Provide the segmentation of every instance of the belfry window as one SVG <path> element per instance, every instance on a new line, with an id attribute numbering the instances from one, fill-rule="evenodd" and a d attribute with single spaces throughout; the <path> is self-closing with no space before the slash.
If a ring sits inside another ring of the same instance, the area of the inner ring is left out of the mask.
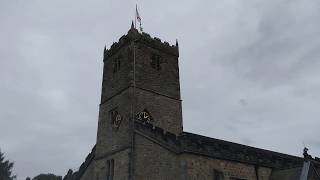
<path id="1" fill-rule="evenodd" d="M 120 69 L 121 63 L 120 58 L 117 58 L 113 60 L 113 73 L 115 73 L 119 71 Z"/>
<path id="2" fill-rule="evenodd" d="M 161 70 L 162 57 L 160 55 L 154 54 L 153 54 L 151 58 L 151 64 L 152 68 L 153 68 L 159 71 Z"/>
<path id="3" fill-rule="evenodd" d="M 114 176 L 114 161 L 112 158 L 111 160 L 107 160 L 107 167 L 106 180 L 113 180 Z"/>

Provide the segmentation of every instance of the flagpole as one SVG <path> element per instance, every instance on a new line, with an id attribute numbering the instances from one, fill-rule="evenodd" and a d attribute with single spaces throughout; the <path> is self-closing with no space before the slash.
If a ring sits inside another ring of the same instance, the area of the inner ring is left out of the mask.
<path id="1" fill-rule="evenodd" d="M 133 180 L 135 178 L 133 177 L 134 171 L 134 155 L 135 151 L 134 147 L 135 141 L 135 128 L 134 130 L 135 122 L 135 116 L 136 106 L 135 108 L 136 102 L 136 74 L 135 76 L 136 70 L 136 47 L 135 43 L 136 41 L 136 37 L 134 37 L 134 38 L 131 43 L 131 44 L 133 51 L 133 82 L 132 86 L 131 105 L 131 122 L 130 120 L 131 126 L 131 149 L 129 163 L 129 180 Z"/>
<path id="2" fill-rule="evenodd" d="M 135 27 L 136 29 L 136 25 L 137 15 L 137 4 L 136 4 L 135 17 Z"/>

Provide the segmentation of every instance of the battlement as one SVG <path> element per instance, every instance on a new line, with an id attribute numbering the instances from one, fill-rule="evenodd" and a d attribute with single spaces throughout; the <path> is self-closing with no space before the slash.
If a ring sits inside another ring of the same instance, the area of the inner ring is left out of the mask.
<path id="1" fill-rule="evenodd" d="M 135 121 L 135 125 L 134 126 L 136 131 L 140 132 L 144 132 L 148 137 L 159 140 L 159 142 L 171 150 L 179 154 L 181 145 L 177 135 L 173 133 L 166 131 L 163 129 L 159 127 L 153 126 L 152 124 L 148 123 L 141 122 L 139 121 Z"/>
<path id="2" fill-rule="evenodd" d="M 177 57 L 179 57 L 179 53 L 178 44 L 176 41 L 176 45 L 170 45 L 168 42 L 164 41 L 162 42 L 160 38 L 155 37 L 153 38 L 148 34 L 143 32 L 140 37 L 139 41 L 146 44 L 147 45 L 154 48 L 167 53 L 173 55 Z"/>
<path id="3" fill-rule="evenodd" d="M 164 52 L 178 57 L 179 55 L 178 43 L 176 41 L 176 45 L 171 45 L 167 42 L 166 41 L 162 42 L 161 39 L 160 39 L 156 37 L 152 38 L 148 33 L 143 32 L 141 33 L 136 29 L 132 26 L 130 30 L 128 31 L 127 35 L 123 35 L 118 41 L 119 42 L 114 42 L 109 49 L 104 48 L 104 61 L 115 54 L 116 52 L 124 46 L 132 42 L 143 43 L 149 46 Z"/>
<path id="4" fill-rule="evenodd" d="M 85 160 L 81 165 L 78 171 L 74 172 L 71 170 L 70 169 L 63 179 L 64 180 L 79 180 L 81 177 L 85 172 L 88 167 L 93 160 L 95 156 L 96 144 L 92 149 L 90 153 L 87 156 Z"/>

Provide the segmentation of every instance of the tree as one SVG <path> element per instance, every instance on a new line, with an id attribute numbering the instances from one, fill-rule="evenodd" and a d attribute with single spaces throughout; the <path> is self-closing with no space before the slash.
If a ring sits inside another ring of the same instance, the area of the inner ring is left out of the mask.
<path id="1" fill-rule="evenodd" d="M 57 176 L 53 174 L 40 174 L 38 175 L 31 180 L 62 180 L 62 176 Z"/>
<path id="2" fill-rule="evenodd" d="M 12 180 L 16 179 L 16 176 L 14 175 L 12 175 L 12 169 L 14 165 L 14 163 L 9 161 L 10 160 L 5 160 L 4 152 L 3 154 L 0 149 L 0 179 L 3 180 Z"/>

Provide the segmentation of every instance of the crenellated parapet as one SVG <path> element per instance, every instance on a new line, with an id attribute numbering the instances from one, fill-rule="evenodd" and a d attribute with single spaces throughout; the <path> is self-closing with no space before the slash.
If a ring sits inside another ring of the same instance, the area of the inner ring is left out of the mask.
<path id="1" fill-rule="evenodd" d="M 148 33 L 143 32 L 141 33 L 136 29 L 132 26 L 130 30 L 128 31 L 127 35 L 123 35 L 123 36 L 119 38 L 118 42 L 114 42 L 109 49 L 104 48 L 104 61 L 105 61 L 110 57 L 114 55 L 120 49 L 124 46 L 127 45 L 132 42 L 139 42 L 163 52 L 179 57 L 179 52 L 178 43 L 174 44 L 176 45 L 171 45 L 167 42 L 166 41 L 162 42 L 161 39 L 160 39 L 156 37 L 152 38 Z"/>
<path id="2" fill-rule="evenodd" d="M 176 45 L 171 45 L 167 42 L 166 41 L 162 42 L 160 38 L 154 37 L 153 39 L 149 34 L 142 32 L 144 33 L 140 34 L 140 38 L 139 41 L 140 41 L 148 46 L 152 47 L 159 50 L 175 56 L 178 57 L 179 57 L 179 52 L 177 43 Z"/>
<path id="3" fill-rule="evenodd" d="M 80 178 L 85 172 L 85 171 L 93 160 L 95 156 L 95 153 L 96 147 L 95 145 L 92 149 L 92 150 L 87 156 L 85 160 L 86 161 L 82 163 L 78 171 L 77 178 L 80 179 Z"/>
<path id="4" fill-rule="evenodd" d="M 177 153 L 180 153 L 181 149 L 181 145 L 179 140 L 179 136 L 176 135 L 176 134 L 166 131 L 162 128 L 151 125 L 153 124 L 141 122 L 139 121 L 135 121 L 135 126 L 134 124 L 135 130 L 136 132 L 140 132 L 144 133 L 141 135 L 145 135 L 151 138 L 159 140 L 157 141 L 166 148 L 171 150 Z"/>
<path id="5" fill-rule="evenodd" d="M 85 160 L 81 165 L 78 171 L 74 172 L 70 169 L 67 174 L 67 175 L 64 176 L 63 180 L 80 180 L 81 176 L 85 173 L 86 169 L 89 167 L 90 163 L 94 160 L 96 147 L 95 145 L 92 150 L 87 156 Z"/>
<path id="6" fill-rule="evenodd" d="M 119 40 L 118 42 L 114 42 L 109 49 L 108 48 L 107 50 L 105 46 L 104 53 L 104 57 L 103 61 L 106 61 L 107 59 L 115 54 L 117 54 L 115 53 L 124 46 L 130 43 L 133 39 L 132 34 L 130 37 L 129 32 L 127 35 L 123 35 Z"/>

